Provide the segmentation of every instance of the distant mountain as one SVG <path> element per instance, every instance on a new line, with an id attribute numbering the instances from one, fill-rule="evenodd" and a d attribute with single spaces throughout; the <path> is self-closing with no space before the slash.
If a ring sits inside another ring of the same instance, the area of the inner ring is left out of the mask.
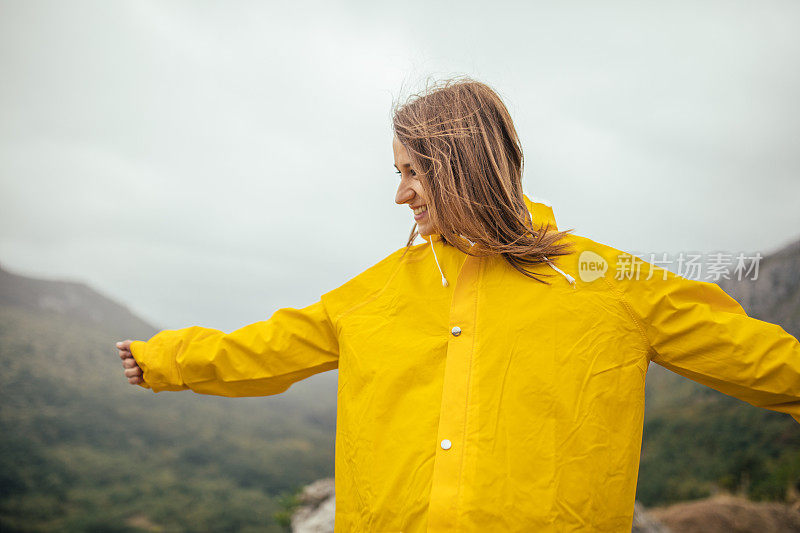
<path id="1" fill-rule="evenodd" d="M 279 396 L 250 398 L 228 398 L 200 395 L 190 391 L 157 393 L 126 383 L 114 342 L 122 338 L 147 339 L 157 330 L 118 304 L 81 283 L 33 279 L 3 270 L 0 274 L 0 531 L 283 531 L 274 513 L 282 511 L 282 501 L 304 484 L 319 477 L 333 475 L 336 392 L 336 372 L 326 372 L 296 384 Z"/>
<path id="2" fill-rule="evenodd" d="M 70 317 L 74 321 L 95 327 L 121 339 L 147 339 L 157 332 L 156 328 L 135 315 L 126 307 L 102 295 L 87 285 L 79 282 L 36 279 L 9 272 L 0 265 L 0 306 L 13 306 L 35 312 L 50 312 Z"/>
<path id="3" fill-rule="evenodd" d="M 781 325 L 788 333 L 800 339 L 800 239 L 761 259 L 756 279 L 728 280 L 722 278 L 718 284 L 730 295 L 738 301 L 749 315 L 762 320 Z"/>

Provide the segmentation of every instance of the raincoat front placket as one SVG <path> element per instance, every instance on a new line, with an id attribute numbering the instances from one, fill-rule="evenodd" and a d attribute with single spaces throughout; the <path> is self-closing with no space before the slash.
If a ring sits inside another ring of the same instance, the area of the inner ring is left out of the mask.
<path id="1" fill-rule="evenodd" d="M 459 274 L 454 289 L 450 308 L 448 340 L 438 431 L 437 451 L 435 456 L 428 514 L 428 532 L 453 531 L 457 521 L 459 491 L 467 438 L 466 434 L 470 395 L 470 385 L 476 337 L 477 314 L 480 280 L 483 262 L 481 257 L 467 255 Z"/>

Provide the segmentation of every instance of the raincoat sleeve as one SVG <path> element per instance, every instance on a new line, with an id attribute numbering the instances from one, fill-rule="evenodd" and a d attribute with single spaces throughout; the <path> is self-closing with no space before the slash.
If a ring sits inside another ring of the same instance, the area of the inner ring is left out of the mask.
<path id="1" fill-rule="evenodd" d="M 800 342 L 780 326 L 748 316 L 739 303 L 715 283 L 689 279 L 637 258 L 633 262 L 640 265 L 637 278 L 632 269 L 623 274 L 614 273 L 610 282 L 619 292 L 623 302 L 628 308 L 649 347 L 650 360 L 676 373 L 758 407 L 789 414 L 800 423 Z"/>
<path id="2" fill-rule="evenodd" d="M 301 309 L 285 308 L 277 310 L 269 319 L 248 325 L 229 333 L 214 329 L 196 326 L 175 330 L 162 330 L 147 341 L 135 341 L 130 344 L 131 353 L 144 373 L 142 386 L 157 392 L 190 389 L 198 393 L 233 397 L 274 395 L 287 390 L 291 384 L 317 373 L 337 368 L 339 350 L 337 336 L 324 303 L 320 301 Z"/>

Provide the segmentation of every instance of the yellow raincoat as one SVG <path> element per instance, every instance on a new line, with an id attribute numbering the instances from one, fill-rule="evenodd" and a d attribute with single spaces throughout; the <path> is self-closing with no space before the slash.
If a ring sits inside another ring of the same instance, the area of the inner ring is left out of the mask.
<path id="1" fill-rule="evenodd" d="M 550 286 L 523 276 L 500 257 L 471 257 L 443 243 L 437 234 L 403 254 L 403 247 L 307 307 L 278 309 L 270 318 L 228 333 L 201 327 L 162 331 L 146 342 L 134 341 L 130 350 L 143 371 L 144 385 L 155 392 L 190 389 L 198 393 L 228 396 L 259 396 L 277 394 L 312 374 L 339 368 L 335 472 L 337 532 L 631 531 L 643 423 L 645 378 L 650 361 L 750 404 L 789 414 L 800 422 L 800 343 L 779 326 L 752 318 L 716 284 L 688 279 L 636 258 L 639 274 L 625 268 L 632 256 L 584 237 L 571 234 L 577 253 L 537 267 L 536 272 L 549 275 Z M 555 221 L 551 207 L 524 197 L 536 225 Z"/>

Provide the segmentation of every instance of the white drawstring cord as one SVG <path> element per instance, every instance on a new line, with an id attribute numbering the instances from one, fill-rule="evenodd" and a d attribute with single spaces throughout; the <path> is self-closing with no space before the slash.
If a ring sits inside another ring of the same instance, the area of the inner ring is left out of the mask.
<path id="1" fill-rule="evenodd" d="M 564 272 L 559 268 L 552 263 L 547 257 L 544 257 L 550 266 L 558 272 L 562 274 L 573 287 L 574 288 L 576 288 L 575 283 L 575 278 L 570 275 Z"/>
<path id="2" fill-rule="evenodd" d="M 432 250 L 437 267 L 439 270 L 442 277 L 442 283 L 443 287 L 448 287 L 449 283 L 443 273 L 438 261 L 433 243 L 433 237 L 431 236 L 428 241 Z"/>
<path id="3" fill-rule="evenodd" d="M 575 281 L 574 277 L 564 272 L 553 264 L 551 260 L 545 256 L 544 258 L 551 267 L 558 272 L 563 275 L 572 286 L 576 289 Z M 537 201 L 549 207 L 552 205 L 548 202 L 541 199 Z M 529 211 L 532 227 L 534 223 L 534 219 L 532 211 L 530 213 Z"/>

